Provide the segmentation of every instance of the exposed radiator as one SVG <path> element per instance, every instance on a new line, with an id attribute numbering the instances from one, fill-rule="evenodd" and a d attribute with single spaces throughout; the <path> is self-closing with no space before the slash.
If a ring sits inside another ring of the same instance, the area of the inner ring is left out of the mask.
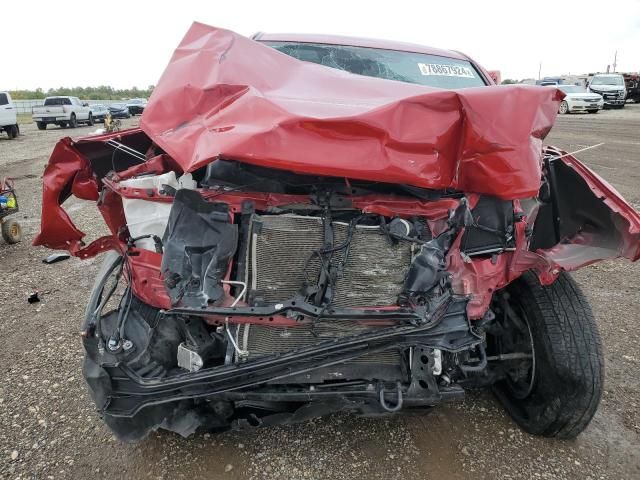
<path id="1" fill-rule="evenodd" d="M 307 261 L 306 278 L 314 284 L 320 272 L 320 261 L 311 255 L 323 246 L 323 226 L 321 218 L 286 214 L 258 216 L 252 218 L 250 247 L 248 251 L 247 278 L 250 289 L 250 298 L 266 303 L 273 303 L 290 299 L 303 286 L 305 279 L 305 265 Z M 353 234 L 346 264 L 336 283 L 336 291 L 332 304 L 339 307 L 355 307 L 395 305 L 412 258 L 411 243 L 402 242 L 392 245 L 379 227 L 358 225 Z M 349 227 L 347 223 L 333 222 L 334 246 L 346 241 Z M 344 249 L 333 254 L 332 264 L 336 264 L 344 259 Z"/>
<path id="2" fill-rule="evenodd" d="M 338 277 L 336 284 L 336 293 L 332 304 L 339 307 L 370 306 L 382 306 L 395 305 L 402 286 L 412 258 L 411 243 L 405 242 L 400 242 L 394 245 L 390 243 L 387 237 L 378 226 L 357 226 L 353 235 L 348 258 L 342 276 Z M 339 243 L 346 239 L 348 231 L 348 224 L 334 222 L 333 227 Z M 341 261 L 345 254 L 341 251 L 336 255 Z"/>
<path id="3" fill-rule="evenodd" d="M 320 261 L 313 253 L 323 247 L 323 220 L 319 217 L 286 214 L 282 215 L 253 215 L 251 223 L 246 275 L 251 303 L 272 304 L 290 299 L 302 289 L 306 279 L 309 284 L 316 285 L 321 269 Z M 338 307 L 363 307 L 395 305 L 412 258 L 412 245 L 407 242 L 391 243 L 379 226 L 357 225 L 353 233 L 346 263 L 337 279 L 332 305 Z M 248 360 L 275 353 L 282 353 L 319 343 L 332 338 L 356 335 L 374 327 L 347 320 L 318 320 L 314 324 L 295 327 L 280 327 L 243 324 L 237 329 L 237 342 L 249 355 Z M 403 375 L 402 354 L 396 349 L 363 356 L 346 363 L 310 372 L 296 378 L 288 378 L 281 381 L 320 382 L 330 379 L 349 378 L 395 380 Z M 332 222 L 333 246 L 342 245 L 348 237 L 349 224 L 340 222 Z M 345 250 L 333 253 L 331 264 L 336 266 L 344 261 Z"/>
<path id="4" fill-rule="evenodd" d="M 332 320 L 330 321 L 318 321 L 313 326 L 307 325 L 292 327 L 283 327 L 242 324 L 239 327 L 237 336 L 238 342 L 244 350 L 249 352 L 250 359 L 274 353 L 282 353 L 308 346 L 314 345 L 333 338 L 355 335 L 366 332 L 373 327 L 346 320 Z M 399 363 L 399 352 L 395 350 L 389 350 L 371 355 L 365 355 L 351 361 L 350 363 L 373 363 L 395 365 Z"/>
<path id="5" fill-rule="evenodd" d="M 248 271 L 248 283 L 250 290 L 250 298 L 259 300 L 265 303 L 273 303 L 291 298 L 302 287 L 305 277 L 305 263 L 312 253 L 322 247 L 322 218 L 291 215 L 280 215 L 262 216 L 254 215 L 251 220 L 249 258 L 247 263 Z M 320 269 L 319 261 L 312 261 L 306 270 L 309 277 L 317 277 Z"/>
<path id="6" fill-rule="evenodd" d="M 318 321 L 313 326 L 305 325 L 294 327 L 282 327 L 245 324 L 238 325 L 237 336 L 237 341 L 243 350 L 248 352 L 247 360 L 251 361 L 267 355 L 286 352 L 320 343 L 333 338 L 354 335 L 364 332 L 372 328 L 352 321 L 342 320 L 332 320 L 330 321 Z M 373 380 L 396 381 L 401 380 L 405 374 L 401 352 L 397 350 L 388 350 L 370 354 L 339 364 L 291 377 L 286 377 L 269 383 L 321 383 L 328 380 Z M 241 360 L 236 356 L 236 363 Z"/>

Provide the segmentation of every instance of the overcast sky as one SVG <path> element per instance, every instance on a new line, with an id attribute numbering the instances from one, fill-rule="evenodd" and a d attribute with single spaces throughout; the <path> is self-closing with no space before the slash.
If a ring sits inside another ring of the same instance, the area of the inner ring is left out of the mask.
<path id="1" fill-rule="evenodd" d="M 259 1 L 231 0 L 227 1 L 185 0 L 174 1 L 118 0 L 99 1 L 51 0 L 45 1 L 19 0 L 3 11 L 0 27 L 0 90 L 43 87 L 106 85 L 117 87 L 145 87 L 156 82 L 174 50 L 192 22 L 197 21 L 232 30 L 248 36 L 258 31 L 297 33 L 326 33 L 397 40 L 462 51 L 475 59 L 486 68 L 500 70 L 503 78 L 537 77 L 539 64 L 542 61 L 542 75 L 573 74 L 602 71 L 613 62 L 614 52 L 618 52 L 618 71 L 640 71 L 640 0 L 591 1 L 535 0 L 526 2 L 512 1 L 377 1 L 335 0 Z"/>

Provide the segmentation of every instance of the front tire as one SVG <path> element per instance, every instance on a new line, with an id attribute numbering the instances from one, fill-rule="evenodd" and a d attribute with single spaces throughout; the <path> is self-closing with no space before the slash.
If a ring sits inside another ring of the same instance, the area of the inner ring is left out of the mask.
<path id="1" fill-rule="evenodd" d="M 596 114 L 600 111 L 598 110 L 589 110 L 588 112 L 591 114 Z"/>
<path id="2" fill-rule="evenodd" d="M 70 119 L 68 125 L 71 128 L 76 128 L 77 126 L 77 121 L 76 116 L 73 112 L 70 117 Z"/>
<path id="3" fill-rule="evenodd" d="M 533 273 L 528 272 L 506 288 L 509 310 L 521 319 L 515 323 L 526 324 L 530 334 L 533 356 L 530 374 L 520 378 L 520 384 L 507 380 L 494 385 L 494 392 L 514 420 L 526 431 L 537 435 L 567 439 L 575 437 L 585 429 L 595 414 L 602 395 L 604 380 L 604 364 L 600 336 L 590 305 L 579 287 L 569 274 L 562 272 L 554 283 L 544 287 Z"/>
<path id="4" fill-rule="evenodd" d="M 560 105 L 559 108 L 559 113 L 561 114 L 565 114 L 569 113 L 569 107 L 567 102 L 563 100 Z"/>
<path id="5" fill-rule="evenodd" d="M 94 125 L 94 121 L 92 113 L 89 113 L 88 122 L 88 126 L 92 126 Z"/>
<path id="6" fill-rule="evenodd" d="M 37 126 L 38 130 L 46 130 L 47 126 L 47 124 L 43 122 L 37 122 Z"/>

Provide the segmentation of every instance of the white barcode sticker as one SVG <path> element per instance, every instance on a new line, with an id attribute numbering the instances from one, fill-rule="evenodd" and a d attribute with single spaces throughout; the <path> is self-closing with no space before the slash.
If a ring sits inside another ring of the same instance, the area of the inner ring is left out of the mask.
<path id="1" fill-rule="evenodd" d="M 469 67 L 457 65 L 448 65 L 428 63 L 429 64 L 421 63 L 417 63 L 421 73 L 426 76 L 430 75 L 449 76 L 457 77 L 476 78 L 472 71 Z"/>

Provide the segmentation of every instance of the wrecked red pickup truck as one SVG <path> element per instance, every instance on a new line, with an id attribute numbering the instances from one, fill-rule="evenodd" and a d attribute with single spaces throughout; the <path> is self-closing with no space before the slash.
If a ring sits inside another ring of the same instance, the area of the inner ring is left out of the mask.
<path id="1" fill-rule="evenodd" d="M 160 427 L 187 435 L 199 428 L 223 430 L 302 420 L 340 410 L 369 415 L 420 409 L 463 398 L 465 388 L 491 386 L 517 423 L 530 433 L 567 438 L 580 434 L 595 413 L 603 387 L 603 362 L 599 334 L 587 300 L 567 271 L 604 259 L 623 257 L 636 261 L 640 254 L 640 216 L 610 186 L 571 155 L 542 144 L 553 125 L 562 93 L 554 89 L 524 86 L 494 86 L 484 69 L 462 54 L 407 44 L 320 36 L 258 35 L 252 39 L 196 22 L 178 47 L 152 96 L 137 130 L 58 142 L 45 173 L 41 230 L 34 243 L 88 258 L 110 249 L 89 301 L 83 332 L 86 354 L 84 374 L 100 413 L 118 437 L 133 441 Z M 71 195 L 96 202 L 111 233 L 87 245 L 61 205 Z"/>

